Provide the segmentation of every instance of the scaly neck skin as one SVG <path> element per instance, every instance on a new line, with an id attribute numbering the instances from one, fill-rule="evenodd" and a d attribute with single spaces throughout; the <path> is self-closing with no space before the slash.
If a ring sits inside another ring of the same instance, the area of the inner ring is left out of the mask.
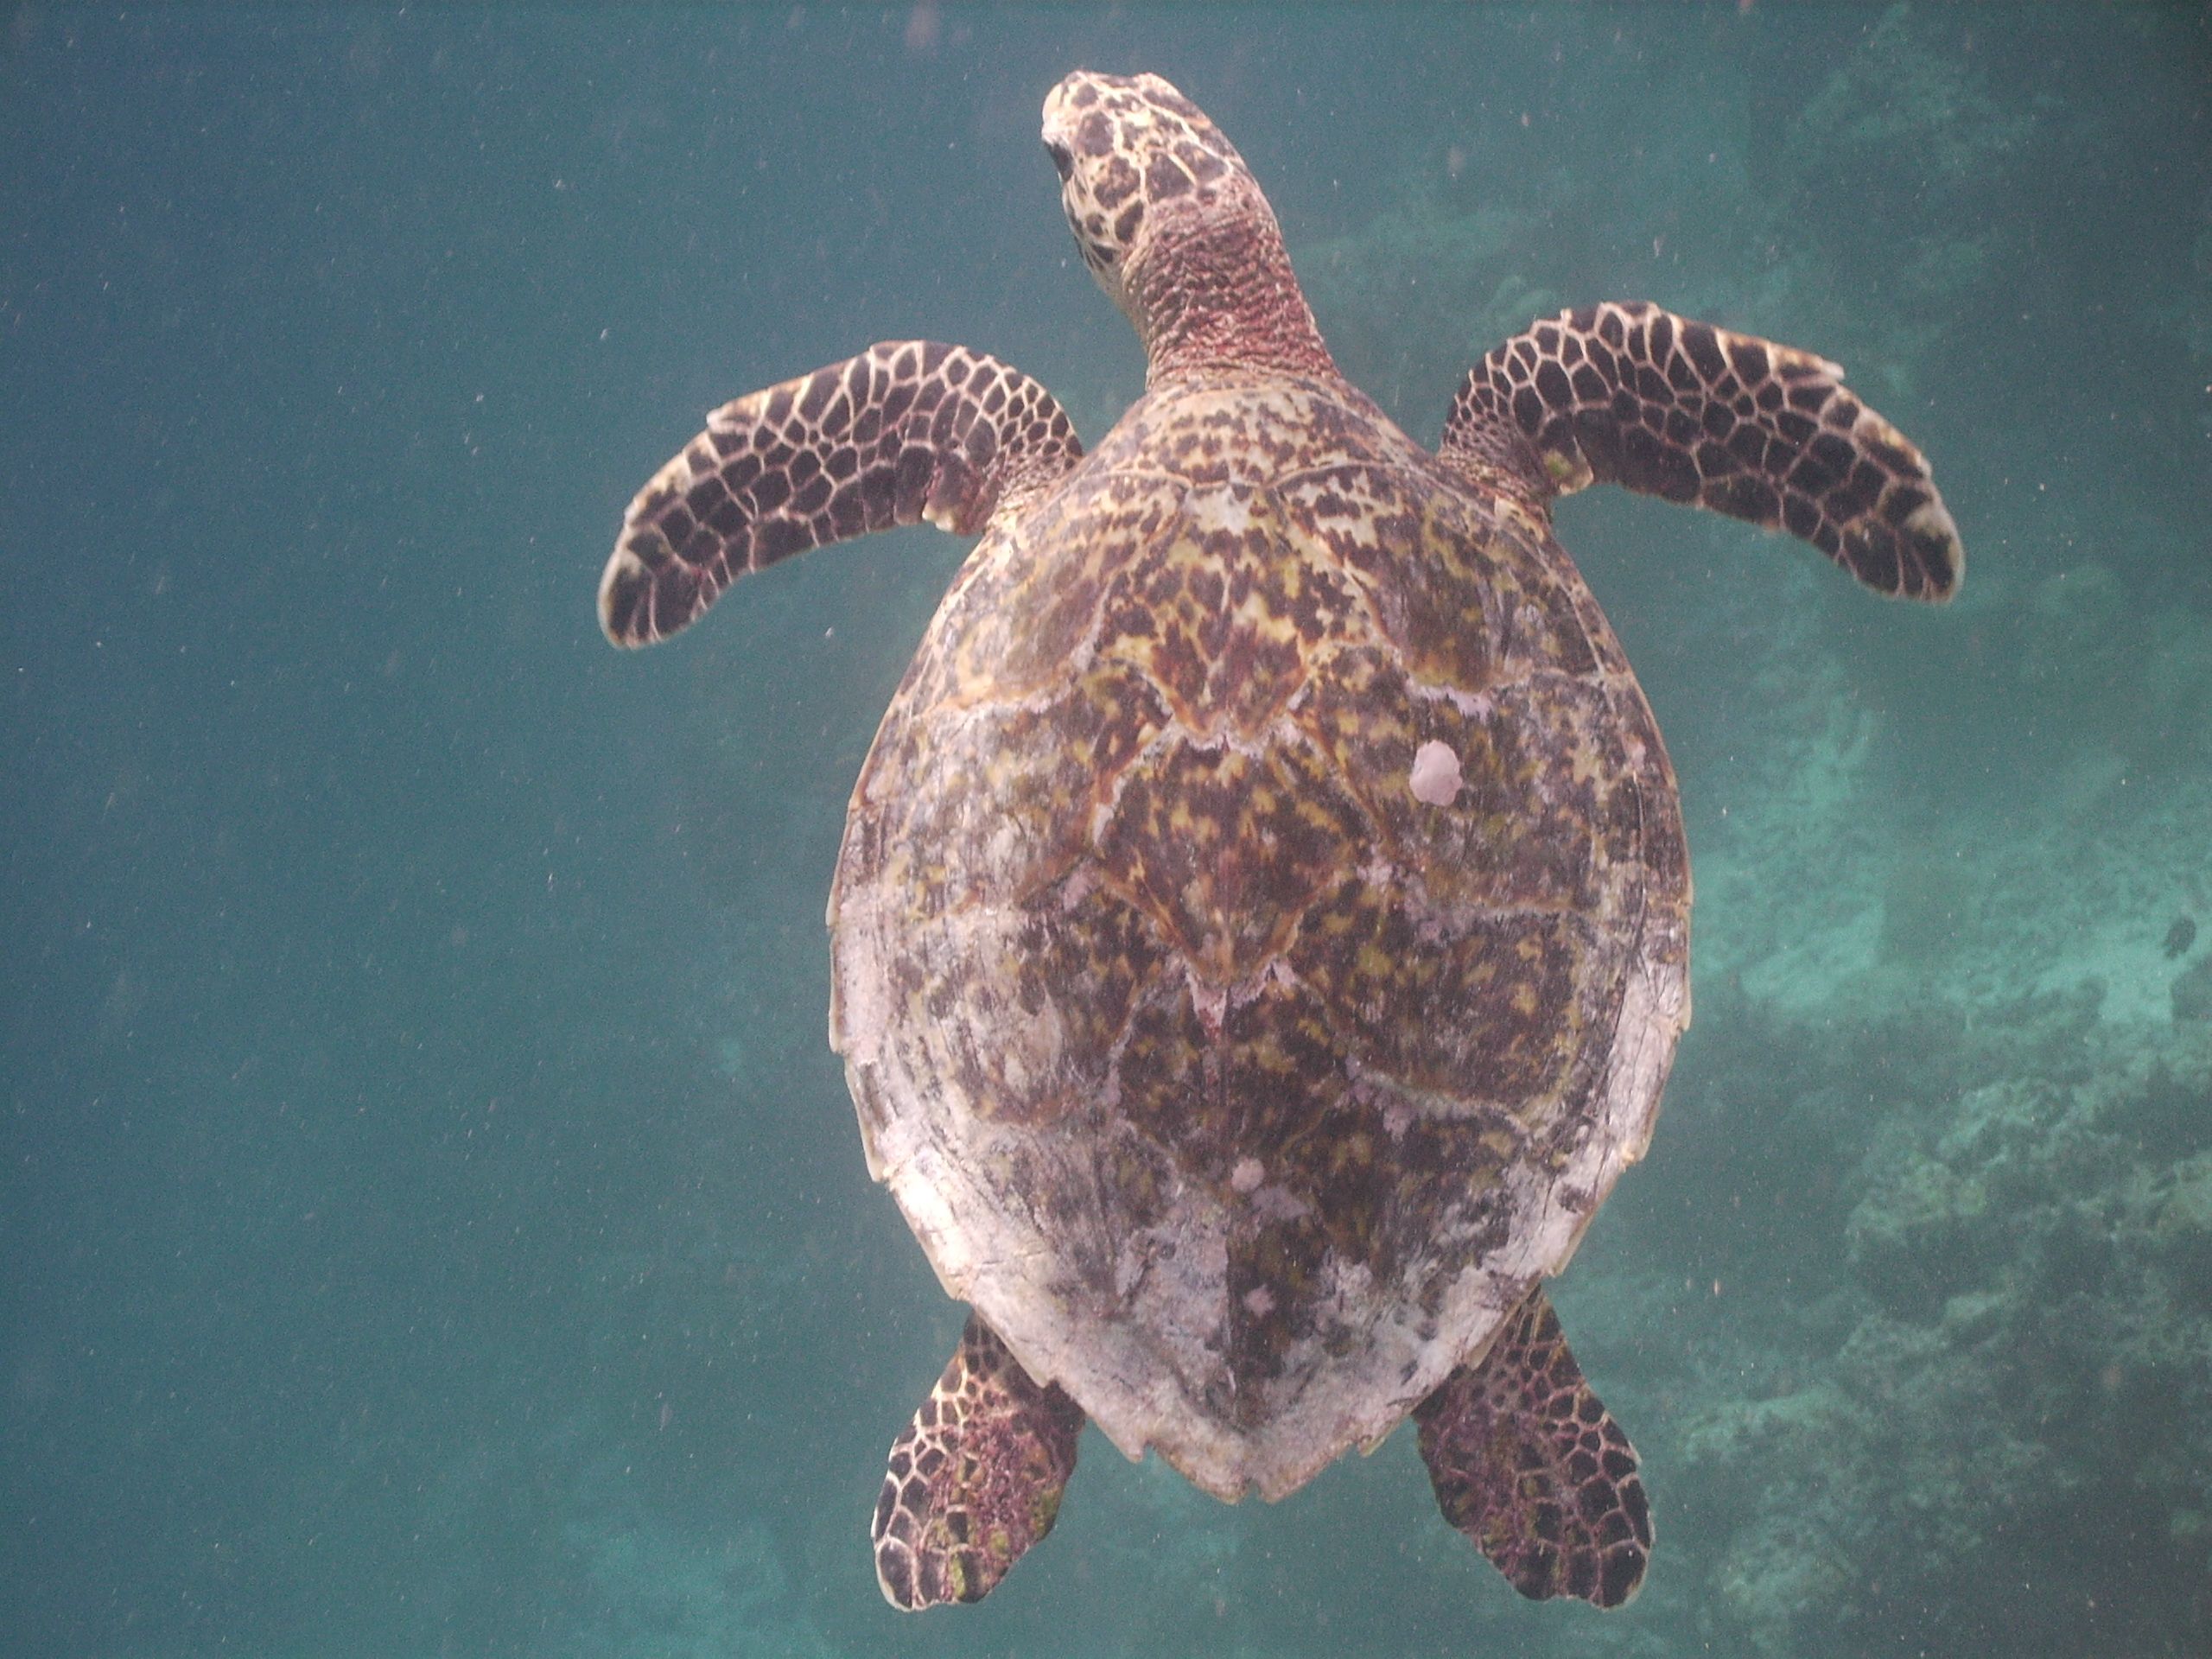
<path id="1" fill-rule="evenodd" d="M 1198 227 L 1180 227 L 1169 258 L 1141 257 L 1126 273 L 1128 308 L 1148 353 L 1147 389 L 1179 377 L 1229 367 L 1262 368 L 1327 379 L 1341 378 L 1303 297 L 1274 224 L 1238 220 Z"/>

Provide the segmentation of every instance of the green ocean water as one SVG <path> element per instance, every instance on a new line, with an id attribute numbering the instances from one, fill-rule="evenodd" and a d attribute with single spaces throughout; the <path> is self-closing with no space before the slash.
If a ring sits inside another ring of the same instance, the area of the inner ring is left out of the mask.
<path id="1" fill-rule="evenodd" d="M 2193 1656 L 2212 1652 L 2212 35 L 2202 6 L 1786 6 L 1711 7 L 10 7 L 0 25 L 0 1654 L 29 1656 L 1358 1655 Z M 981 1607 L 899 1616 L 877 1594 L 866 1538 L 886 1448 L 944 1363 L 963 1319 L 866 1170 L 827 1019 L 823 904 L 845 801 L 880 712 L 967 544 L 915 529 L 802 558 L 740 588 L 684 639 L 634 656 L 606 646 L 591 602 L 625 503 L 716 403 L 891 338 L 930 335 L 993 352 L 1051 386 L 1094 442 L 1143 384 L 1141 348 L 1074 253 L 1036 131 L 1045 92 L 1073 67 L 1166 73 L 1229 132 L 1267 188 L 1338 362 L 1420 441 L 1433 442 L 1459 377 L 1496 340 L 1569 303 L 1633 297 L 1820 352 L 1927 450 L 1969 550 L 1965 593 L 1940 611 L 1872 600 L 1808 550 L 1740 525 L 1602 490 L 1561 503 L 1557 523 L 1635 660 L 1678 766 L 1697 878 L 1695 1004 L 1650 1157 L 1625 1178 L 1555 1294 L 1579 1356 L 1643 1455 L 1659 1542 L 1643 1595 L 1623 1611 L 1526 1603 L 1439 1517 L 1408 1432 L 1275 1506 L 1223 1507 L 1090 1435 L 1058 1529 Z"/>

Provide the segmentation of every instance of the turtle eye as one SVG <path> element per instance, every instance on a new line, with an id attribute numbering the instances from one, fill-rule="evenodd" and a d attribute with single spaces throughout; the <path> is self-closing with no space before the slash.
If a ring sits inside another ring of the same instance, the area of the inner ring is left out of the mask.
<path id="1" fill-rule="evenodd" d="M 1063 183 L 1068 181 L 1071 175 L 1073 161 L 1072 153 L 1067 145 L 1055 140 L 1046 140 L 1045 146 Z"/>

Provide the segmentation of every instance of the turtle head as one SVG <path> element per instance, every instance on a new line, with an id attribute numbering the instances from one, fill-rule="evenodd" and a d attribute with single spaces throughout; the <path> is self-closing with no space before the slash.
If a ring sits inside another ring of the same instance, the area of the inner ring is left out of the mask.
<path id="1" fill-rule="evenodd" d="M 1198 219 L 1224 209 L 1268 212 L 1255 183 L 1233 146 L 1206 116 L 1163 78 L 1148 73 L 1127 78 L 1078 70 L 1055 87 L 1045 103 L 1042 139 L 1062 179 L 1064 207 L 1083 257 L 1108 291 L 1122 302 L 1120 273 L 1144 245 L 1173 231 L 1173 220 Z"/>
<path id="2" fill-rule="evenodd" d="M 1288 357 L 1288 366 L 1334 372 L 1289 267 L 1272 208 L 1235 147 L 1205 113 L 1162 77 L 1149 73 L 1124 77 L 1078 70 L 1057 85 L 1044 102 L 1042 140 L 1061 178 L 1064 208 L 1082 257 L 1104 290 L 1131 319 L 1152 358 L 1153 371 Z"/>

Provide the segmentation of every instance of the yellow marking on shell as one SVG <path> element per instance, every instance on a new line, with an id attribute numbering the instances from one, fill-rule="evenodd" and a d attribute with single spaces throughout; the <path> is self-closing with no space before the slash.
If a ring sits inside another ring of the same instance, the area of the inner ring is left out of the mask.
<path id="1" fill-rule="evenodd" d="M 1160 539 L 1133 554 L 1115 579 L 1103 610 L 1098 652 L 1144 672 L 1179 720 L 1199 736 L 1229 732 L 1247 741 L 1255 737 L 1296 693 L 1312 671 L 1306 652 L 1350 602 L 1351 589 L 1326 552 L 1302 537 L 1271 492 L 1233 483 L 1192 487 Z"/>
<path id="2" fill-rule="evenodd" d="M 1541 520 L 1517 498 L 1510 494 L 1501 494 L 1492 505 L 1494 521 L 1503 531 L 1510 522 L 1513 530 L 1531 539 L 1540 541 L 1550 532 L 1548 519 Z"/>
<path id="3" fill-rule="evenodd" d="M 1430 493 L 1420 464 L 1318 454 L 1307 404 L 1271 390 L 1230 418 L 1140 405 L 1141 475 L 1112 472 L 1109 438 L 1092 471 L 980 545 L 888 716 L 865 789 L 880 824 L 848 879 L 877 887 L 878 953 L 899 971 L 907 1068 L 887 1120 L 931 1125 L 953 1160 L 971 1161 L 1004 1233 L 1038 1209 L 1039 1169 L 985 1147 L 1058 1144 L 1080 1125 L 1106 1129 L 1071 1188 L 1042 1192 L 1071 1211 L 1035 1221 L 1048 1253 L 1112 1307 L 1135 1306 L 1143 1277 L 1125 1249 L 1093 1267 L 1090 1242 L 1185 1224 L 1200 1192 L 1231 1201 L 1240 1156 L 1264 1172 L 1238 1202 L 1258 1230 L 1235 1258 L 1276 1297 L 1264 1311 L 1233 1294 L 1242 1364 L 1283 1358 L 1292 1325 L 1344 1263 L 1412 1306 L 1433 1249 L 1534 1173 L 1559 1166 L 1588 1074 L 1582 1051 L 1618 969 L 1618 924 L 1639 884 L 1633 843 L 1596 841 L 1624 760 L 1613 704 L 1542 521 L 1512 501 Z M 1462 761 L 1463 788 L 1442 808 L 1413 799 L 1405 782 L 1421 742 L 1443 742 Z M 1294 470 L 1262 450 L 1269 428 L 1306 448 Z M 1237 480 L 1276 467 L 1267 490 Z"/>

